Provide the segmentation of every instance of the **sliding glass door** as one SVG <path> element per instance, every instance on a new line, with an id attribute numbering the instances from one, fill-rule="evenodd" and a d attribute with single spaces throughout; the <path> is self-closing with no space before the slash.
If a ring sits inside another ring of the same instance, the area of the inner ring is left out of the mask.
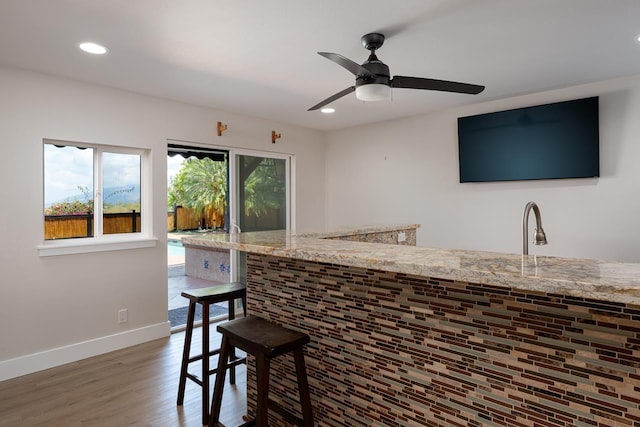
<path id="1" fill-rule="evenodd" d="M 185 141 L 169 140 L 167 150 L 167 208 L 167 256 L 169 317 L 173 329 L 186 323 L 187 301 L 181 295 L 182 291 L 195 287 L 203 287 L 202 280 L 210 281 L 214 284 L 230 281 L 246 281 L 246 256 L 233 250 L 228 255 L 223 252 L 200 259 L 202 254 L 194 250 L 188 251 L 181 243 L 181 237 L 186 234 L 214 233 L 218 234 L 229 233 L 292 229 L 294 225 L 292 204 L 294 156 L 250 150 L 241 150 L 228 147 L 215 147 Z M 192 253 L 187 261 L 187 251 Z"/>
<path id="2" fill-rule="evenodd" d="M 231 233 L 242 231 L 242 232 L 280 230 L 288 230 L 292 229 L 291 200 L 291 156 L 260 153 L 232 153 L 230 176 L 232 200 L 231 207 Z M 246 281 L 246 254 L 232 251 L 231 263 L 233 280 Z"/>

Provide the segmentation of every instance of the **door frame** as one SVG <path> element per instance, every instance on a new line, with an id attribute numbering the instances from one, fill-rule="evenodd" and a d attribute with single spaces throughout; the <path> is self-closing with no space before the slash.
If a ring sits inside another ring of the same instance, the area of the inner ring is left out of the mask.
<path id="1" fill-rule="evenodd" d="M 286 226 L 285 230 L 288 232 L 294 232 L 296 223 L 295 212 L 295 156 L 291 154 L 270 152 L 258 150 L 229 148 L 229 155 L 228 163 L 229 171 L 229 178 L 228 182 L 229 194 L 228 207 L 229 205 L 229 234 L 235 234 L 238 230 L 236 226 L 239 220 L 240 211 L 238 197 L 239 197 L 238 180 L 239 175 L 237 169 L 239 156 L 248 156 L 270 158 L 285 160 L 285 174 Z M 238 269 L 239 264 L 238 251 L 234 250 L 230 250 L 230 264 L 231 268 L 230 277 L 231 281 L 238 281 L 240 276 Z"/>
<path id="2" fill-rule="evenodd" d="M 166 144 L 182 144 L 196 148 L 208 149 L 226 151 L 228 154 L 228 167 L 229 173 L 227 185 L 229 194 L 227 199 L 229 220 L 228 229 L 229 234 L 235 231 L 233 226 L 237 221 L 239 212 L 237 207 L 238 200 L 237 181 L 236 183 L 237 171 L 237 155 L 243 155 L 281 159 L 285 159 L 286 187 L 286 230 L 289 232 L 296 232 L 296 157 L 294 154 L 246 148 L 240 148 L 214 144 L 209 144 L 200 142 L 168 138 Z M 230 254 L 230 264 L 231 268 L 230 277 L 231 281 L 237 281 L 239 276 L 237 267 L 238 257 L 237 251 L 231 249 Z"/>

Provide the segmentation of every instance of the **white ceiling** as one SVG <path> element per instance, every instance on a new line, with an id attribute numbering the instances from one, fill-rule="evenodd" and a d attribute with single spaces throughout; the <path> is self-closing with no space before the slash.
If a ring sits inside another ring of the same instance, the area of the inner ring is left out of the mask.
<path id="1" fill-rule="evenodd" d="M 311 128 L 326 130 L 414 115 L 452 106 L 506 97 L 640 73 L 640 44 L 635 39 L 640 32 L 640 0 L 629 0 L 189 0 L 0 0 L 0 64 L 48 73 L 122 89 Z M 332 103 L 337 112 L 331 116 L 306 110 L 325 98 L 355 83 L 349 72 L 315 53 L 319 51 L 337 52 L 361 64 L 369 53 L 361 46 L 360 37 L 367 32 L 383 32 L 388 38 L 377 54 L 391 68 L 391 74 L 452 80 L 487 86 L 480 96 L 401 89 L 393 90 L 393 100 L 366 104 L 356 100 L 354 93 Z M 98 57 L 81 52 L 76 46 L 83 41 L 96 41 L 109 47 L 110 54 Z"/>

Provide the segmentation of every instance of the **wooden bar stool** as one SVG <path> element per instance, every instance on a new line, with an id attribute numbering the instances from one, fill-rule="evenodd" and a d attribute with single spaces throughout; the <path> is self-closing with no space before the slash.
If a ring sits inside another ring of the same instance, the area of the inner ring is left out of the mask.
<path id="1" fill-rule="evenodd" d="M 312 409 L 303 351 L 303 346 L 310 341 L 310 337 L 306 334 L 283 327 L 253 315 L 219 325 L 217 329 L 222 335 L 222 341 L 215 384 L 211 406 L 211 415 L 209 421 L 209 427 L 218 427 L 223 392 L 225 375 L 224 365 L 235 347 L 256 357 L 257 389 L 257 410 L 256 419 L 242 425 L 247 426 L 268 427 L 268 409 L 272 409 L 290 423 L 297 426 L 312 427 L 313 423 Z M 301 419 L 268 397 L 269 390 L 270 360 L 279 356 L 293 351 L 302 413 Z"/>
<path id="2" fill-rule="evenodd" d="M 237 282 L 225 284 L 182 292 L 181 295 L 189 299 L 189 305 L 178 392 L 177 405 L 183 405 L 187 377 L 202 387 L 202 424 L 206 425 L 208 421 L 210 375 L 222 372 L 223 380 L 226 369 L 230 369 L 230 384 L 236 384 L 235 367 L 239 364 L 246 363 L 246 358 L 237 358 L 235 351 L 231 351 L 229 364 L 218 364 L 217 369 L 209 370 L 209 358 L 220 353 L 220 349 L 209 350 L 209 305 L 221 302 L 228 302 L 229 320 L 235 319 L 235 299 L 242 299 L 244 315 L 246 316 L 246 284 Z M 202 304 L 202 353 L 196 356 L 190 357 L 191 344 L 196 308 L 196 304 Z M 200 360 L 202 367 L 201 378 L 188 372 L 188 364 Z M 225 363 L 229 358 L 229 354 L 225 354 Z"/>

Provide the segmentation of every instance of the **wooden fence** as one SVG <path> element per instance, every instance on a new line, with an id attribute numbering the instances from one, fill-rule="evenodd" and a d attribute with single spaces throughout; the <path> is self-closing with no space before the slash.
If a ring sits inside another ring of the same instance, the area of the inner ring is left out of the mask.
<path id="1" fill-rule="evenodd" d="M 90 237 L 94 235 L 94 226 L 93 214 L 83 215 L 45 215 L 45 240 L 67 238 Z M 167 231 L 196 230 L 200 228 L 210 228 L 214 223 L 217 228 L 224 226 L 224 218 L 211 213 L 199 217 L 192 209 L 179 206 L 172 212 L 168 212 L 167 219 Z M 127 233 L 140 232 L 141 226 L 140 212 L 133 211 L 126 213 L 112 213 L 104 214 L 103 221 L 103 234 Z M 259 217 L 247 216 L 244 221 L 246 231 L 285 228 L 283 221 L 284 216 L 277 210 L 271 210 Z"/>
<path id="2" fill-rule="evenodd" d="M 193 209 L 180 206 L 176 206 L 175 212 L 168 212 L 167 221 L 167 231 L 196 230 L 200 228 L 211 228 L 214 224 L 217 228 L 221 228 L 224 224 L 224 218 L 215 214 L 215 212 L 204 213 L 201 217 L 195 213 Z"/>
<path id="3" fill-rule="evenodd" d="M 174 212 L 168 212 L 167 221 L 167 231 L 177 231 L 196 230 L 200 228 L 211 228 L 211 224 L 215 224 L 217 229 L 224 227 L 224 218 L 218 216 L 214 213 L 200 217 L 194 213 L 193 209 L 177 206 Z M 281 229 L 286 228 L 285 216 L 281 209 L 267 209 L 267 211 L 260 214 L 260 216 L 254 215 L 246 215 L 242 221 L 243 227 L 243 231 L 255 231 Z"/>
<path id="4" fill-rule="evenodd" d="M 224 226 L 224 218 L 215 214 L 216 212 L 206 213 L 202 216 L 196 215 L 192 209 L 177 206 L 174 212 L 168 212 L 167 221 L 167 231 L 177 231 L 196 230 L 202 228 L 210 228 L 214 223 L 217 229 Z M 255 215 L 245 215 L 243 222 L 243 231 L 254 231 L 280 229 L 286 228 L 285 216 L 281 209 L 267 209 L 266 212 L 261 213 L 260 216 Z"/>
<path id="5" fill-rule="evenodd" d="M 94 226 L 93 213 L 82 215 L 45 215 L 45 239 L 55 239 L 85 237 L 90 237 L 94 235 Z M 140 212 L 132 211 L 133 212 L 119 213 L 107 213 L 103 215 L 103 234 L 128 233 L 140 232 L 141 224 Z"/>

